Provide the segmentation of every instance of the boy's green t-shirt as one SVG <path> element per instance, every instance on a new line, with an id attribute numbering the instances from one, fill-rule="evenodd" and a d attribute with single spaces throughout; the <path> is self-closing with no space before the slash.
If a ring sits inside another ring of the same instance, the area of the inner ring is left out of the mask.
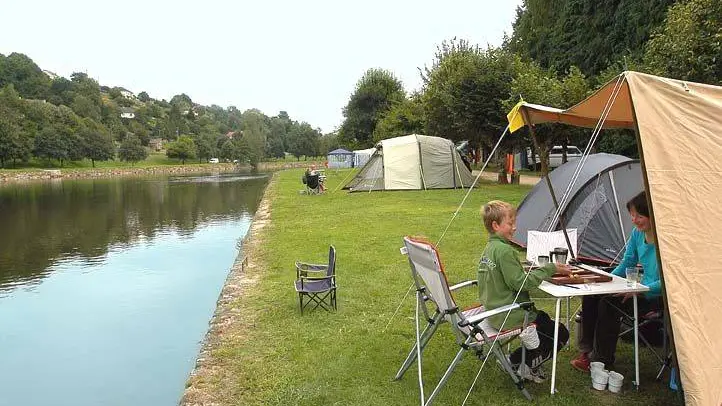
<path id="1" fill-rule="evenodd" d="M 478 269 L 478 282 L 480 303 L 490 310 L 513 303 L 517 293 L 521 289 L 519 296 L 515 302 L 520 303 L 530 301 L 528 290 L 539 286 L 543 280 L 554 274 L 556 269 L 555 264 L 548 264 L 540 268 L 532 269 L 524 282 L 526 275 L 517 254 L 516 250 L 504 237 L 494 234 L 490 237 L 479 262 Z M 518 309 L 511 312 L 505 324 L 504 329 L 522 325 L 524 320 L 524 310 Z M 491 325 L 499 330 L 507 313 L 503 313 L 489 318 Z M 529 321 L 533 321 L 536 316 L 533 312 Z"/>

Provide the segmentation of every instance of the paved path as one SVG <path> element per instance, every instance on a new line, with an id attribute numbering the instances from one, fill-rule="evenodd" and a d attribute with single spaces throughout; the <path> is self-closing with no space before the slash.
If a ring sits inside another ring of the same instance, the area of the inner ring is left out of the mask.
<path id="1" fill-rule="evenodd" d="M 522 174 L 520 178 L 520 184 L 529 185 L 533 186 L 537 184 L 540 179 L 538 176 L 525 175 Z M 489 172 L 485 171 L 481 177 L 486 180 L 497 181 L 498 177 L 498 172 Z M 479 171 L 475 169 L 472 173 L 474 178 L 478 175 Z"/>

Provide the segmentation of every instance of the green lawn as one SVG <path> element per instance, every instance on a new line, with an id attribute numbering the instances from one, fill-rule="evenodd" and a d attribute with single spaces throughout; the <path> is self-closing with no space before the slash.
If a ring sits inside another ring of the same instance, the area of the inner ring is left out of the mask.
<path id="1" fill-rule="evenodd" d="M 225 344 L 212 354 L 231 380 L 210 389 L 221 404 L 306 405 L 413 405 L 419 403 L 419 390 L 415 366 L 398 382 L 391 381 L 414 340 L 413 308 L 414 295 L 407 297 L 395 319 L 391 317 L 411 283 L 408 261 L 399 252 L 404 235 L 423 235 L 436 243 L 466 192 L 456 190 L 354 193 L 339 191 L 317 196 L 300 195 L 302 169 L 276 173 L 268 192 L 272 199 L 271 224 L 263 230 L 266 243 L 256 259 L 263 265 L 256 284 L 233 306 L 246 314 L 253 315 L 253 324 L 226 328 Z M 549 396 L 549 383 L 527 385 L 538 404 L 595 405 L 622 404 L 682 404 L 682 400 L 653 379 L 658 367 L 649 353 L 642 349 L 642 389 L 638 392 L 632 391 L 633 361 L 630 344 L 620 344 L 617 370 L 625 376 L 624 394 L 618 395 L 592 390 L 589 377 L 571 369 L 568 363 L 575 350 L 562 350 L 558 364 L 558 395 Z M 518 203 L 530 187 L 484 184 L 472 193 L 448 230 L 439 247 L 451 284 L 475 277 L 476 263 L 487 237 L 479 219 L 479 206 L 493 198 Z M 329 244 L 335 245 L 338 252 L 338 311 L 333 313 L 318 311 L 301 316 L 293 286 L 295 260 L 325 263 Z M 467 405 L 529 405 L 504 373 L 491 361 L 484 368 Z M 457 351 L 449 326 L 443 325 L 424 352 L 424 377 L 428 395 Z M 481 364 L 477 359 L 467 354 L 438 398 L 436 404 L 461 404 Z M 350 172 L 330 170 L 327 185 L 331 192 Z M 553 315 L 553 302 L 537 291 L 534 295 L 538 306 Z M 477 291 L 471 289 L 456 298 L 461 306 L 472 304 Z"/>

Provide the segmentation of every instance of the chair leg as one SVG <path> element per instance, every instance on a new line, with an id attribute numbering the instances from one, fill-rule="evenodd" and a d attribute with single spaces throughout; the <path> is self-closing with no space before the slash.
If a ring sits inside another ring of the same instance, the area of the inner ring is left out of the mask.
<path id="1" fill-rule="evenodd" d="M 299 300 L 301 315 L 303 315 L 303 307 L 304 309 L 303 302 L 303 293 L 299 293 Z"/>
<path id="2" fill-rule="evenodd" d="M 437 311 L 432 320 L 428 322 L 428 323 L 421 335 L 419 340 L 420 342 L 420 352 L 423 352 L 424 349 L 437 329 L 443 318 L 443 314 Z M 410 367 L 416 359 L 417 355 L 417 346 L 415 342 L 412 348 L 404 362 L 393 380 L 399 380 Z"/>
<path id="3" fill-rule="evenodd" d="M 431 405 L 434 399 L 438 394 L 443 387 L 458 363 L 461 359 L 466 350 L 463 346 L 457 353 L 455 357 L 452 362 L 447 369 L 437 385 L 427 399 L 425 406 Z M 466 346 L 474 339 L 470 337 L 466 340 L 465 345 Z"/>
<path id="4" fill-rule="evenodd" d="M 507 372 L 523 395 L 527 400 L 533 400 L 529 392 L 524 386 L 523 380 L 521 379 L 513 369 L 507 358 L 498 346 L 494 345 L 490 351 L 492 351 L 497 359 L 501 364 L 503 369 Z"/>

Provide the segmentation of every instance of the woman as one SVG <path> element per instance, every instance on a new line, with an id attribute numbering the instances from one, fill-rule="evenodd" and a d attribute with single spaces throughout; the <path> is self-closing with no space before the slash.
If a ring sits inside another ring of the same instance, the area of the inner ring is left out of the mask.
<path id="1" fill-rule="evenodd" d="M 621 294 L 612 296 L 583 296 L 582 303 L 581 328 L 577 336 L 580 353 L 570 364 L 575 368 L 585 372 L 589 371 L 590 362 L 595 361 L 603 362 L 607 366 L 614 364 L 617 340 L 621 323 L 619 309 L 631 312 L 633 304 L 630 299 L 633 294 Z M 627 208 L 635 226 L 627 243 L 623 260 L 611 273 L 621 277 L 626 277 L 626 268 L 641 264 L 644 273 L 641 283 L 651 289 L 638 299 L 638 307 L 640 315 L 660 307 L 661 286 L 659 277 L 657 255 L 645 191 L 641 192 L 627 203 Z"/>

